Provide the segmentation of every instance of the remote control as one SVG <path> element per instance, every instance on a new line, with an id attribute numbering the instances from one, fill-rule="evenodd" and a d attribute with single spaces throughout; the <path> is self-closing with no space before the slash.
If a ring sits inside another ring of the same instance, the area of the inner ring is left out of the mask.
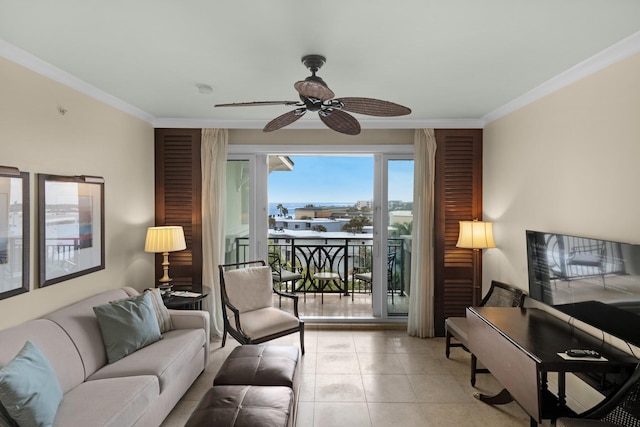
<path id="1" fill-rule="evenodd" d="M 601 356 L 600 355 L 597 351 L 593 350 L 577 349 L 572 349 L 565 352 L 568 356 L 573 357 L 589 357 L 598 358 Z"/>

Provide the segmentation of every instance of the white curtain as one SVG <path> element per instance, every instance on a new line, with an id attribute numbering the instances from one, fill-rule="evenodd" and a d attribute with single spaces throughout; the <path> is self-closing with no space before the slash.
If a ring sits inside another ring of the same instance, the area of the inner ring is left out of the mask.
<path id="1" fill-rule="evenodd" d="M 223 207 L 226 201 L 226 167 L 228 144 L 228 131 L 224 129 L 202 129 L 201 154 L 202 184 L 202 225 L 203 267 L 203 286 L 207 286 L 210 290 L 204 305 L 206 310 L 211 314 L 211 337 L 221 337 L 223 332 L 223 321 L 221 309 L 218 265 L 224 263 L 224 247 L 225 239 L 224 228 L 225 220 Z"/>
<path id="2" fill-rule="evenodd" d="M 411 270 L 411 290 L 409 302 L 408 335 L 424 338 L 434 336 L 434 315 L 433 242 L 434 218 L 434 180 L 436 145 L 434 129 L 416 129 L 414 136 L 414 197 Z"/>

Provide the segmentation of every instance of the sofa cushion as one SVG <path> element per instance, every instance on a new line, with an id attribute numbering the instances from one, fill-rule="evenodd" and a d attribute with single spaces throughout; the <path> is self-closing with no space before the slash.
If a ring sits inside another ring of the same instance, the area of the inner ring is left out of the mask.
<path id="1" fill-rule="evenodd" d="M 64 330 L 54 322 L 44 319 L 36 319 L 0 331 L 0 367 L 4 366 L 16 356 L 27 340 L 35 344 L 44 354 L 51 364 L 56 374 L 57 379 L 64 393 L 65 393 L 84 381 L 84 370 L 83 363 L 74 344 Z"/>
<path id="2" fill-rule="evenodd" d="M 153 375 L 158 378 L 161 392 L 167 387 L 174 378 L 180 375 L 180 370 L 184 369 L 184 365 L 191 362 L 198 352 L 202 352 L 206 337 L 203 329 L 193 330 L 184 329 L 170 331 L 165 334 L 163 339 L 146 348 L 141 349 L 114 363 L 107 365 L 87 379 L 91 381 L 108 378 L 114 378 L 141 375 Z"/>
<path id="3" fill-rule="evenodd" d="M 97 319 L 92 307 L 134 295 L 136 291 L 131 288 L 121 288 L 103 292 L 75 303 L 50 314 L 46 318 L 60 325 L 72 340 L 71 347 L 75 346 L 84 366 L 83 379 L 89 376 L 107 363 L 106 353 Z M 44 352 L 51 358 L 50 354 L 43 348 Z M 63 384 L 63 391 L 67 391 Z M 57 366 L 54 361 L 54 368 Z M 63 377 L 59 377 L 63 382 Z"/>
<path id="4" fill-rule="evenodd" d="M 109 363 L 113 363 L 142 348 L 159 340 L 161 336 L 156 315 L 149 292 L 144 294 L 126 299 L 113 302 L 94 307 L 93 309 L 97 317 Z"/>
<path id="5" fill-rule="evenodd" d="M 107 379 L 85 382 L 66 394 L 59 408 L 54 427 L 85 426 L 97 427 L 102 426 L 120 427 L 133 425 L 152 404 L 158 397 L 159 389 L 157 377 L 142 375 L 115 379 Z"/>
<path id="6" fill-rule="evenodd" d="M 0 401 L 8 414 L 13 419 L 20 425 L 27 426 L 51 426 L 56 415 L 57 409 L 63 398 L 63 394 L 52 366 L 44 354 L 31 342 L 27 341 L 16 357 L 9 362 L 4 368 L 0 369 Z"/>

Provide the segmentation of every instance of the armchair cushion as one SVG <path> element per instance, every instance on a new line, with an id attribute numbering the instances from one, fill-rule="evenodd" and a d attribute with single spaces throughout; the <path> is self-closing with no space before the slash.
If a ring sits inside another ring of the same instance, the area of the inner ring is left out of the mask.
<path id="1" fill-rule="evenodd" d="M 270 266 L 260 266 L 258 267 L 251 267 L 227 271 L 224 278 L 227 295 L 231 304 L 235 306 L 241 314 L 247 312 L 271 306 L 272 302 L 273 284 Z M 244 327 L 244 315 L 243 317 L 243 329 Z"/>
<path id="2" fill-rule="evenodd" d="M 300 320 L 293 315 L 273 307 L 268 307 L 260 309 L 244 312 L 241 317 L 241 325 L 243 330 L 250 338 L 254 340 L 287 330 L 299 328 Z M 230 325 L 235 326 L 235 322 L 232 315 L 229 319 Z"/>

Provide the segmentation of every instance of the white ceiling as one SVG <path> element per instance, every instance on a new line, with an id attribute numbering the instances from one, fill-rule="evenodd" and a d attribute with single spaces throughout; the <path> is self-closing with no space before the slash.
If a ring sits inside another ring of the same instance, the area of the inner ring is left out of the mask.
<path id="1" fill-rule="evenodd" d="M 477 126 L 533 96 L 623 56 L 640 51 L 640 0 L 235 0 L 123 0 L 101 1 L 74 0 L 0 0 L 0 54 L 147 120 L 157 126 L 262 128 L 269 120 L 289 110 L 284 106 L 229 108 L 212 108 L 215 103 L 298 99 L 292 84 L 310 74 L 299 61 L 306 54 L 322 54 L 328 59 L 319 73 L 338 97 L 360 96 L 384 99 L 410 107 L 414 111 L 409 116 L 383 119 L 357 115 L 363 127 L 413 128 L 432 125 Z M 322 127 L 315 114 L 308 114 L 293 127 Z M 197 84 L 211 85 L 212 94 L 200 94 Z"/>

